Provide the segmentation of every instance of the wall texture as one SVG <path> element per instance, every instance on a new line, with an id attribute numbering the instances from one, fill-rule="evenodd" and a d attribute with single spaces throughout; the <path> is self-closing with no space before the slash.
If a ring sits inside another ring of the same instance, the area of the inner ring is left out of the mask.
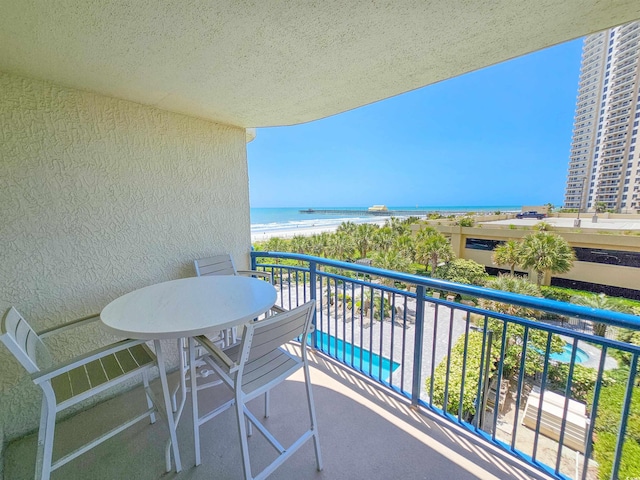
<path id="1" fill-rule="evenodd" d="M 128 291 L 160 281 L 193 275 L 192 259 L 216 253 L 231 252 L 239 269 L 247 266 L 250 247 L 250 225 L 245 130 L 217 124 L 128 102 L 15 76 L 0 74 L 0 271 L 0 316 L 13 304 L 37 330 L 98 311 L 111 300 Z M 8 351 L 0 345 L 0 428 L 7 441 L 38 426 L 40 394 Z M 57 356 L 74 355 L 94 345 L 105 336 L 94 327 L 52 340 L 52 347 Z"/>

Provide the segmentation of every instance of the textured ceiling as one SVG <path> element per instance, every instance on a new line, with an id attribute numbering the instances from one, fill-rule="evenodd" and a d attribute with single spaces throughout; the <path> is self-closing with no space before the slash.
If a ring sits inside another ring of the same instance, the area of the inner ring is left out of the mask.
<path id="1" fill-rule="evenodd" d="M 293 124 L 325 117 L 590 33 L 640 18 L 640 0 L 437 0 L 431 1 L 313 0 L 199 0 L 126 0 L 0 0 L 0 71 L 14 73 L 239 126 L 250 127 Z"/>

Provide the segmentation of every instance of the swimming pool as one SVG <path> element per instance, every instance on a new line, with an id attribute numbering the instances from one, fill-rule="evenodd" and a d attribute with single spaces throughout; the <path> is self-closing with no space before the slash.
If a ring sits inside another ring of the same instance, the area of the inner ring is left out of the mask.
<path id="1" fill-rule="evenodd" d="M 570 362 L 573 347 L 570 343 L 565 343 L 562 353 L 552 353 L 549 357 L 550 359 L 566 363 Z M 590 356 L 583 350 L 577 347 L 575 361 L 577 363 L 582 363 L 588 360 Z"/>
<path id="2" fill-rule="evenodd" d="M 549 355 L 549 359 L 552 360 L 565 363 L 569 363 L 571 359 L 571 356 L 573 348 L 572 344 L 566 343 L 563 346 L 563 352 L 559 353 L 552 353 Z M 588 353 L 581 349 L 577 347 L 575 359 L 575 363 L 581 363 L 585 362 L 590 358 Z M 542 355 L 544 355 L 543 351 L 531 345 L 528 347 Z"/>
<path id="3" fill-rule="evenodd" d="M 319 332 L 319 347 L 325 352 L 347 364 L 378 380 L 388 381 L 392 372 L 398 368 L 400 364 L 389 359 L 368 351 L 337 338 L 324 332 Z M 309 343 L 313 341 L 310 338 Z M 353 357 L 353 364 L 351 362 Z"/>

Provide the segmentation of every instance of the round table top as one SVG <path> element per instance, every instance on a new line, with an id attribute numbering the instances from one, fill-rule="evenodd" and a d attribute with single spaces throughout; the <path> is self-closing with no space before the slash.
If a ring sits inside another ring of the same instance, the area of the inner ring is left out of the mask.
<path id="1" fill-rule="evenodd" d="M 128 338 L 149 340 L 154 339 L 172 339 L 206 334 L 246 323 L 265 312 L 276 303 L 276 289 L 270 284 L 257 278 L 237 276 L 205 276 L 187 278 L 165 282 L 145 287 L 126 294 L 109 303 L 102 311 L 100 315 L 101 320 L 108 330 Z"/>

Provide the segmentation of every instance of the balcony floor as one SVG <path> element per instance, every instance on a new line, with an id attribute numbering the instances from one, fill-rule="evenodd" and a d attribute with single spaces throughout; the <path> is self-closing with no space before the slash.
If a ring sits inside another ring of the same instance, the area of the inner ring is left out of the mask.
<path id="1" fill-rule="evenodd" d="M 271 475 L 272 479 L 388 479 L 393 478 L 416 479 L 543 479 L 548 478 L 464 431 L 427 412 L 413 412 L 405 398 L 396 395 L 321 355 L 311 353 L 313 389 L 317 411 L 324 467 L 322 472 L 316 472 L 312 441 L 308 442 Z M 241 459 L 233 409 L 228 410 L 201 427 L 202 464 L 195 468 L 194 461 L 190 403 L 188 399 L 178 431 L 183 465 L 183 472 L 164 473 L 164 445 L 168 434 L 161 420 L 152 425 L 142 422 L 52 473 L 52 479 L 174 479 L 242 479 Z M 57 425 L 56 457 L 82 442 L 84 436 L 94 434 L 96 425 L 113 425 L 129 411 L 140 411 L 145 404 L 141 389 L 135 389 L 71 417 Z M 264 423 L 286 447 L 303 431 L 308 420 L 301 372 L 272 390 L 270 418 Z M 5 478 L 15 480 L 32 479 L 37 435 L 31 434 L 7 446 L 5 458 Z M 256 430 L 249 441 L 254 471 L 264 468 L 274 457 L 275 451 Z M 227 397 L 227 388 L 220 386 L 206 391 L 207 399 Z M 262 419 L 263 399 L 255 399 L 250 409 Z M 151 385 L 159 393 L 159 381 Z M 300 400 L 292 407 L 291 399 Z M 169 379 L 176 380 L 175 372 Z"/>

